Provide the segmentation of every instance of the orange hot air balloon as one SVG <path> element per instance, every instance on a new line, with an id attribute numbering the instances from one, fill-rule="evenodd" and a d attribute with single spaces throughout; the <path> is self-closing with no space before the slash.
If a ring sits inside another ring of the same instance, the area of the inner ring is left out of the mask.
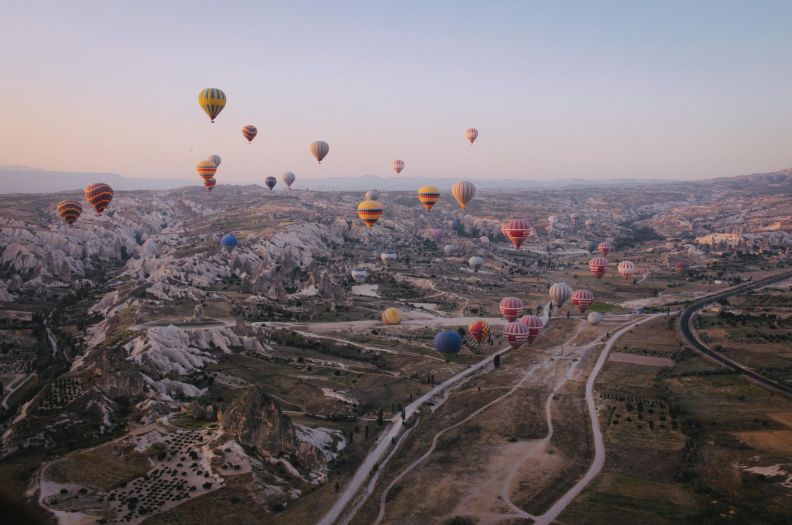
<path id="1" fill-rule="evenodd" d="M 74 223 L 80 216 L 83 210 L 82 205 L 73 200 L 63 200 L 58 203 L 56 207 L 58 213 L 65 222 L 70 225 Z"/>
<path id="2" fill-rule="evenodd" d="M 357 207 L 359 217 L 367 226 L 370 230 L 375 225 L 383 214 L 383 210 L 381 205 L 378 201 L 370 200 L 363 200 Z"/>
<path id="3" fill-rule="evenodd" d="M 471 145 L 474 143 L 477 138 L 479 134 L 478 130 L 475 128 L 468 128 L 466 131 L 465 136 L 468 141 L 469 141 Z"/>
<path id="4" fill-rule="evenodd" d="M 418 191 L 418 198 L 421 203 L 427 210 L 431 210 L 438 200 L 440 196 L 439 189 L 434 186 L 428 185 L 426 186 L 422 186 Z"/>
<path id="5" fill-rule="evenodd" d="M 478 342 L 482 342 L 488 338 L 490 333 L 490 325 L 486 321 L 482 320 L 477 320 L 469 325 L 468 330 L 470 336 Z"/>
<path id="6" fill-rule="evenodd" d="M 209 160 L 205 160 L 199 162 L 196 167 L 196 170 L 200 177 L 205 181 L 209 179 L 213 178 L 217 170 L 217 167 L 215 163 Z"/>
<path id="7" fill-rule="evenodd" d="M 104 210 L 108 207 L 113 197 L 113 191 L 111 187 L 104 183 L 95 183 L 88 186 L 84 189 L 84 195 L 86 199 L 94 208 L 98 215 L 101 215 Z"/>

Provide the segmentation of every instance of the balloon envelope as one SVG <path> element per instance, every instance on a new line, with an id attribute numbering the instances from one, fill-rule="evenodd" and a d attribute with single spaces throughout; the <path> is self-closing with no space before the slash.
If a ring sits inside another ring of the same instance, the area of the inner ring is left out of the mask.
<path id="1" fill-rule="evenodd" d="M 277 184 L 277 180 L 274 176 L 270 176 L 265 178 L 265 185 L 269 188 L 270 192 Z"/>
<path id="2" fill-rule="evenodd" d="M 469 258 L 468 263 L 469 266 L 474 272 L 478 272 L 484 263 L 484 259 L 479 256 L 473 256 Z"/>
<path id="3" fill-rule="evenodd" d="M 363 200 L 357 207 L 359 217 L 366 225 L 370 230 L 378 221 L 384 212 L 379 202 L 372 200 Z"/>
<path id="4" fill-rule="evenodd" d="M 465 181 L 461 181 L 455 183 L 452 187 L 451 193 L 463 210 L 470 201 L 475 195 L 476 189 L 472 182 Z"/>
<path id="5" fill-rule="evenodd" d="M 206 88 L 201 91 L 198 96 L 198 100 L 201 107 L 210 118 L 212 123 L 226 105 L 226 95 L 220 89 L 214 88 Z"/>
<path id="6" fill-rule="evenodd" d="M 434 338 L 434 347 L 436 351 L 445 354 L 454 354 L 459 352 L 462 346 L 462 338 L 455 330 L 445 330 L 438 333 Z"/>
<path id="7" fill-rule="evenodd" d="M 322 141 L 316 141 L 311 144 L 310 149 L 311 154 L 315 157 L 319 164 L 324 159 L 329 152 L 329 146 L 326 142 Z"/>
<path id="8" fill-rule="evenodd" d="M 292 172 L 286 172 L 282 175 L 281 179 L 288 188 L 293 184 L 296 178 L 295 174 Z"/>
<path id="9" fill-rule="evenodd" d="M 374 189 L 367 191 L 364 198 L 367 200 L 378 201 L 379 195 L 379 191 L 375 189 Z"/>
<path id="10" fill-rule="evenodd" d="M 382 320 L 384 324 L 389 325 L 393 325 L 400 324 L 402 317 L 400 310 L 393 307 L 391 307 L 382 312 Z"/>
<path id="11" fill-rule="evenodd" d="M 234 234 L 230 233 L 223 236 L 220 243 L 221 245 L 226 251 L 231 252 L 236 247 L 238 243 L 237 239 Z"/>
<path id="12" fill-rule="evenodd" d="M 550 287 L 549 294 L 551 299 L 556 305 L 560 307 L 570 298 L 572 294 L 572 290 L 569 286 L 562 282 L 563 283 L 555 283 Z"/>
<path id="13" fill-rule="evenodd" d="M 86 199 L 94 208 L 97 214 L 101 215 L 104 210 L 108 207 L 113 198 L 114 193 L 111 187 L 104 183 L 95 183 L 88 186 L 84 189 L 84 195 Z"/>
<path id="14" fill-rule="evenodd" d="M 56 205 L 56 209 L 60 217 L 69 225 L 73 224 L 79 217 L 82 213 L 83 209 L 81 204 L 73 200 L 63 200 Z"/>
<path id="15" fill-rule="evenodd" d="M 465 138 L 469 141 L 471 145 L 474 143 L 477 138 L 479 134 L 478 130 L 475 128 L 468 128 L 465 133 Z"/>

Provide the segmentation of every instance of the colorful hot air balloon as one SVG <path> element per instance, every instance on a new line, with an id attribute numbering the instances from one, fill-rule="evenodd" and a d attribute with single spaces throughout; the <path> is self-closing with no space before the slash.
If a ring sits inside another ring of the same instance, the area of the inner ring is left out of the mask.
<path id="1" fill-rule="evenodd" d="M 374 226 L 383 214 L 383 209 L 379 202 L 372 200 L 363 200 L 357 207 L 359 217 L 367 226 L 370 230 Z"/>
<path id="2" fill-rule="evenodd" d="M 432 208 L 439 199 L 440 194 L 438 188 L 430 185 L 426 185 L 421 187 L 418 191 L 418 198 L 421 203 L 427 210 L 431 210 Z"/>
<path id="3" fill-rule="evenodd" d="M 601 256 L 595 256 L 589 260 L 588 266 L 591 273 L 595 275 L 598 280 L 603 277 L 607 271 L 608 267 L 608 261 L 605 257 Z"/>
<path id="4" fill-rule="evenodd" d="M 519 249 L 522 244 L 531 234 L 531 227 L 525 219 L 513 219 L 503 224 L 501 230 L 504 235 L 510 240 L 516 249 Z"/>
<path id="5" fill-rule="evenodd" d="M 617 267 L 618 272 L 625 280 L 629 280 L 636 271 L 636 265 L 631 261 L 621 261 Z"/>
<path id="6" fill-rule="evenodd" d="M 281 179 L 284 183 L 290 189 L 291 186 L 294 182 L 296 178 L 295 174 L 292 172 L 287 172 L 282 175 Z"/>
<path id="7" fill-rule="evenodd" d="M 383 311 L 381 318 L 384 324 L 389 325 L 397 325 L 401 323 L 402 317 L 400 310 L 394 307 L 390 307 Z"/>
<path id="8" fill-rule="evenodd" d="M 209 178 L 204 181 L 204 186 L 208 189 L 206 190 L 211 191 L 216 184 L 216 179 L 213 178 Z"/>
<path id="9" fill-rule="evenodd" d="M 104 210 L 108 207 L 113 197 L 113 191 L 111 187 L 104 183 L 95 183 L 88 186 L 84 189 L 84 195 L 86 199 L 94 208 L 97 214 L 101 215 Z"/>
<path id="10" fill-rule="evenodd" d="M 455 182 L 452 187 L 451 192 L 453 196 L 457 201 L 463 210 L 467 204 L 475 196 L 476 189 L 473 183 L 466 181 Z"/>
<path id="11" fill-rule="evenodd" d="M 392 165 L 393 169 L 397 175 L 401 173 L 405 166 L 404 161 L 400 160 L 397 159 L 392 162 Z"/>
<path id="12" fill-rule="evenodd" d="M 469 267 L 476 273 L 478 272 L 481 267 L 483 267 L 484 261 L 483 257 L 477 256 L 473 256 L 469 258 L 468 263 Z"/>
<path id="13" fill-rule="evenodd" d="M 593 325 L 597 325 L 600 324 L 603 318 L 602 314 L 600 312 L 596 312 L 592 311 L 593 312 L 590 312 L 587 318 L 588 322 Z"/>
<path id="14" fill-rule="evenodd" d="M 222 248 L 223 248 L 229 253 L 233 251 L 238 243 L 237 239 L 234 234 L 230 233 L 223 236 L 220 243 Z"/>
<path id="15" fill-rule="evenodd" d="M 451 244 L 444 246 L 443 250 L 446 256 L 450 256 L 454 253 L 455 249 L 455 246 Z"/>
<path id="16" fill-rule="evenodd" d="M 436 351 L 442 354 L 446 360 L 449 360 L 453 354 L 457 354 L 460 350 L 462 346 L 462 337 L 454 330 L 445 330 L 438 333 L 434 338 L 434 347 Z"/>
<path id="17" fill-rule="evenodd" d="M 277 183 L 277 179 L 276 178 L 272 176 L 268 176 L 265 180 L 265 184 L 271 192 Z"/>
<path id="18" fill-rule="evenodd" d="M 391 251 L 386 251 L 388 252 L 382 252 L 380 256 L 381 259 L 384 264 L 388 265 L 393 262 L 397 261 L 397 255 L 395 252 Z"/>
<path id="19" fill-rule="evenodd" d="M 445 230 L 438 228 L 430 228 L 429 232 L 431 236 L 434 240 L 436 242 L 440 242 L 443 238 L 445 234 Z"/>
<path id="20" fill-rule="evenodd" d="M 199 162 L 196 167 L 196 170 L 199 175 L 204 181 L 214 177 L 217 170 L 217 165 L 213 162 L 209 160 L 205 160 Z"/>
<path id="21" fill-rule="evenodd" d="M 602 256 L 607 256 L 612 247 L 611 243 L 610 243 L 606 241 L 601 241 L 597 247 L 598 251 L 600 252 Z"/>
<path id="22" fill-rule="evenodd" d="M 468 327 L 468 331 L 471 337 L 477 341 L 477 342 L 481 342 L 489 338 L 490 330 L 490 325 L 483 320 L 478 320 L 471 323 Z"/>
<path id="23" fill-rule="evenodd" d="M 534 315 L 526 315 L 521 317 L 518 322 L 529 328 L 529 334 L 527 338 L 527 341 L 529 345 L 541 334 L 544 325 L 541 319 Z"/>
<path id="24" fill-rule="evenodd" d="M 524 343 L 528 341 L 531 332 L 530 328 L 516 320 L 515 322 L 509 322 L 504 326 L 503 333 L 512 349 L 516 350 L 520 348 Z"/>
<path id="25" fill-rule="evenodd" d="M 572 290 L 569 286 L 562 282 L 560 283 L 555 283 L 550 287 L 549 292 L 550 297 L 554 304 L 559 307 L 563 305 L 570 298 L 572 294 Z"/>
<path id="26" fill-rule="evenodd" d="M 597 243 L 594 241 L 588 241 L 585 243 L 585 247 L 588 252 L 591 253 L 597 248 Z"/>
<path id="27" fill-rule="evenodd" d="M 219 168 L 219 167 L 221 163 L 221 158 L 218 154 L 213 154 L 207 159 L 215 164 L 215 166 Z"/>
<path id="28" fill-rule="evenodd" d="M 56 206 L 57 213 L 69 225 L 73 224 L 80 216 L 83 210 L 82 205 L 73 200 L 62 200 Z"/>
<path id="29" fill-rule="evenodd" d="M 257 133 L 257 128 L 252 125 L 247 125 L 242 128 L 242 133 L 245 139 L 247 139 L 249 143 L 252 143 L 252 140 L 256 137 Z"/>
<path id="30" fill-rule="evenodd" d="M 355 268 L 351 270 L 351 275 L 354 281 L 358 283 L 364 283 L 368 274 L 367 269 L 358 267 L 360 268 Z"/>
<path id="31" fill-rule="evenodd" d="M 523 314 L 524 308 L 524 304 L 522 300 L 516 297 L 506 297 L 501 300 L 499 306 L 500 312 L 506 320 L 510 322 L 514 321 Z"/>
<path id="32" fill-rule="evenodd" d="M 364 198 L 367 200 L 378 201 L 379 195 L 379 194 L 378 190 L 374 189 L 367 191 Z"/>
<path id="33" fill-rule="evenodd" d="M 198 100 L 200 105 L 210 118 L 212 123 L 226 105 L 226 95 L 220 89 L 212 88 L 208 88 L 201 91 L 198 96 Z"/>
<path id="34" fill-rule="evenodd" d="M 329 152 L 329 146 L 326 142 L 322 141 L 314 141 L 310 147 L 310 151 L 320 164 Z"/>
<path id="35" fill-rule="evenodd" d="M 575 290 L 572 295 L 572 304 L 576 306 L 578 310 L 581 314 L 585 313 L 586 309 L 594 302 L 594 295 L 591 291 L 580 289 L 582 290 Z"/>
<path id="36" fill-rule="evenodd" d="M 470 142 L 471 146 L 477 138 L 479 133 L 477 129 L 475 128 L 468 128 L 465 133 L 465 137 Z"/>

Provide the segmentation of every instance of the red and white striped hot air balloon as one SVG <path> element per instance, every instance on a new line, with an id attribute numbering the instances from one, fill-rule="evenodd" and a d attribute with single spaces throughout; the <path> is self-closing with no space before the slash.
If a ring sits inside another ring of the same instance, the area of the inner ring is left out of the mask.
<path id="1" fill-rule="evenodd" d="M 605 257 L 601 256 L 596 256 L 591 258 L 588 264 L 590 272 L 599 279 L 604 276 L 607 271 L 608 267 L 608 261 Z"/>
<path id="2" fill-rule="evenodd" d="M 525 325 L 517 321 L 508 323 L 504 326 L 503 333 L 512 349 L 516 350 L 529 340 L 531 329 Z"/>
<path id="3" fill-rule="evenodd" d="M 598 251 L 603 255 L 601 256 L 607 256 L 609 252 L 612 248 L 612 244 L 607 241 L 603 241 L 599 243 L 597 247 Z"/>
<path id="4" fill-rule="evenodd" d="M 516 249 L 519 249 L 524 240 L 528 238 L 531 234 L 531 228 L 528 222 L 524 219 L 513 219 L 503 224 L 501 228 L 502 233 L 510 240 Z"/>
<path id="5" fill-rule="evenodd" d="M 538 317 L 534 315 L 526 315 L 521 317 L 518 322 L 529 328 L 529 335 L 527 339 L 528 344 L 531 344 L 541 333 L 544 326 L 542 320 Z"/>
<path id="6" fill-rule="evenodd" d="M 629 280 L 636 271 L 636 265 L 631 261 L 621 261 L 617 267 L 618 272 L 625 280 Z"/>
<path id="7" fill-rule="evenodd" d="M 475 128 L 468 128 L 465 133 L 465 138 L 469 141 L 471 145 L 474 143 L 477 138 L 479 134 L 478 130 Z"/>
<path id="8" fill-rule="evenodd" d="M 401 173 L 405 166 L 405 164 L 403 160 L 397 160 L 399 159 L 392 161 L 392 167 L 393 169 L 397 175 Z"/>
<path id="9" fill-rule="evenodd" d="M 516 297 L 506 297 L 501 300 L 499 307 L 501 313 L 506 320 L 510 322 L 514 321 L 523 314 L 524 308 L 524 304 L 522 300 Z"/>
<path id="10" fill-rule="evenodd" d="M 585 313 L 586 309 L 594 302 L 594 294 L 590 291 L 581 289 L 579 290 L 575 290 L 572 295 L 572 304 L 576 306 L 578 310 L 581 314 Z"/>

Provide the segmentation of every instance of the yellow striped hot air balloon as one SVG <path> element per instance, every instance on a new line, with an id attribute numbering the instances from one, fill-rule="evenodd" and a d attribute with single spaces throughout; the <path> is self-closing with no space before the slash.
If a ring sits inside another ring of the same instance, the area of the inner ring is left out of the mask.
<path id="1" fill-rule="evenodd" d="M 400 310 L 393 307 L 391 307 L 382 312 L 382 320 L 384 324 L 389 325 L 396 325 L 401 323 L 402 317 Z"/>
<path id="2" fill-rule="evenodd" d="M 418 190 L 418 198 L 421 203 L 427 210 L 431 210 L 436 203 L 439 199 L 440 194 L 438 188 L 434 186 L 429 185 L 423 186 Z"/>
<path id="3" fill-rule="evenodd" d="M 208 160 L 204 160 L 199 162 L 196 167 L 197 172 L 201 178 L 205 181 L 209 179 L 213 178 L 217 170 L 217 165 L 213 162 Z"/>
<path id="4" fill-rule="evenodd" d="M 381 205 L 378 201 L 370 200 L 365 200 L 358 204 L 358 215 L 368 227 L 370 230 L 374 226 L 383 214 L 383 210 Z"/>
<path id="5" fill-rule="evenodd" d="M 226 105 L 226 95 L 220 89 L 214 88 L 206 88 L 201 91 L 198 96 L 198 100 L 200 105 L 210 118 L 212 123 Z"/>
<path id="6" fill-rule="evenodd" d="M 70 225 L 74 223 L 80 216 L 83 210 L 82 205 L 73 200 L 63 200 L 58 203 L 56 207 L 58 213 L 64 221 Z"/>
<path id="7" fill-rule="evenodd" d="M 88 186 L 84 189 L 84 195 L 86 199 L 94 208 L 98 216 L 101 215 L 103 212 L 109 205 L 113 197 L 113 191 L 111 187 L 104 183 L 95 183 Z"/>
<path id="8" fill-rule="evenodd" d="M 464 209 L 467 203 L 474 197 L 476 190 L 475 186 L 470 181 L 461 181 L 454 184 L 451 191 L 453 196 L 457 201 L 462 209 Z"/>

